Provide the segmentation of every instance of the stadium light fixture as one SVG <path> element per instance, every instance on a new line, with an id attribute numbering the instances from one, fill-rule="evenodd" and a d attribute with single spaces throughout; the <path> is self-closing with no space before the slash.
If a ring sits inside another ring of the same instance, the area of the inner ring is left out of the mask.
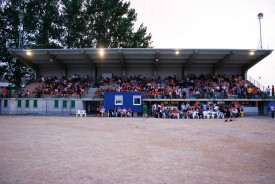
<path id="1" fill-rule="evenodd" d="M 179 55 L 179 51 L 177 49 L 175 52 L 176 55 Z"/>
<path id="2" fill-rule="evenodd" d="M 28 56 L 32 56 L 32 52 L 30 51 L 26 51 L 26 55 Z"/>
<path id="3" fill-rule="evenodd" d="M 249 53 L 250 56 L 253 56 L 255 53 L 252 49 Z"/>
<path id="4" fill-rule="evenodd" d="M 257 15 L 259 20 L 260 36 L 260 40 L 258 46 L 259 49 L 259 46 L 262 51 L 262 39 L 261 26 L 261 20 L 263 17 L 263 13 L 260 13 Z"/>
<path id="5" fill-rule="evenodd" d="M 99 48 L 99 54 L 102 58 L 103 57 L 105 53 L 104 51 L 105 50 L 101 48 L 100 50 Z"/>

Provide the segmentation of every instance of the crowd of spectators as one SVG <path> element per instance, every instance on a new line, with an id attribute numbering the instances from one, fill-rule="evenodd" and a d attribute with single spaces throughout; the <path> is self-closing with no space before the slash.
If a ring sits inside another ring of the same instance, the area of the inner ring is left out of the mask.
<path id="1" fill-rule="evenodd" d="M 131 108 L 126 109 L 125 107 L 123 108 L 117 107 L 113 107 L 115 108 L 110 108 L 107 112 L 107 116 L 110 117 L 133 117 L 133 113 L 134 114 Z M 105 106 L 99 106 L 101 107 L 97 107 L 96 111 L 97 117 L 103 117 L 106 111 L 104 107 Z"/>
<path id="2" fill-rule="evenodd" d="M 129 76 L 131 77 L 121 76 L 123 77 L 114 76 L 110 78 L 107 77 L 96 83 L 94 85 L 97 89 L 93 95 L 97 98 L 104 98 L 104 92 L 142 92 L 144 98 L 148 98 L 152 99 L 156 98 L 163 99 L 215 99 L 239 98 L 247 99 L 257 99 L 262 98 L 263 94 L 260 89 L 256 87 L 251 83 L 247 81 L 240 75 L 229 75 L 223 74 L 217 75 L 203 74 L 198 76 L 194 74 L 187 74 L 183 80 L 179 80 L 174 76 L 170 76 L 163 78 L 159 76 L 155 77 Z M 80 77 L 80 75 L 75 74 L 68 78 L 64 76 L 60 78 L 53 76 L 46 77 L 41 76 L 39 81 L 42 85 L 37 86 L 35 92 L 37 97 L 47 95 L 60 97 L 75 96 L 79 96 L 81 97 L 85 95 L 91 84 L 90 78 L 88 75 L 85 77 Z M 17 95 L 20 97 L 27 97 L 29 92 L 25 90 L 23 90 Z M 274 95 L 274 86 L 272 90 Z"/>
<path id="3" fill-rule="evenodd" d="M 204 98 L 213 99 L 226 99 L 230 96 L 237 98 L 255 98 L 253 99 L 261 98 L 261 93 L 260 89 L 256 87 L 248 81 L 244 80 L 241 75 L 203 75 L 197 76 L 193 74 L 186 75 L 184 80 L 177 80 L 176 76 L 169 76 L 163 79 L 160 76 L 156 78 L 143 77 L 139 76 L 124 77 L 119 77 L 115 76 L 111 78 L 106 78 L 99 82 L 96 87 L 99 87 L 95 93 L 95 97 L 99 98 L 103 98 L 105 92 L 142 92 L 144 98 L 159 98 L 163 99 L 167 98 L 174 99 L 182 99 L 189 98 L 206 99 Z"/>
<path id="4" fill-rule="evenodd" d="M 44 95 L 47 95 L 61 97 L 73 96 L 77 96 L 81 97 L 85 95 L 91 84 L 90 77 L 87 75 L 86 77 L 82 77 L 79 75 L 75 74 L 68 78 L 64 76 L 60 78 L 59 78 L 55 76 L 51 76 L 47 77 L 41 76 L 39 81 L 37 81 L 43 85 L 40 85 L 35 89 L 36 97 L 40 97 Z"/>
<path id="5" fill-rule="evenodd" d="M 237 103 L 232 105 L 218 104 L 214 104 L 216 103 L 210 104 L 209 102 L 203 103 L 195 103 L 194 106 L 190 106 L 190 105 L 187 101 L 186 103 L 182 102 L 184 103 L 179 103 L 177 107 L 167 107 L 163 105 L 163 103 L 158 104 L 156 103 L 152 105 L 152 111 L 151 109 L 152 115 L 156 118 L 178 119 L 182 118 L 183 119 L 196 119 L 194 118 L 201 119 L 209 118 L 216 119 L 226 119 L 226 121 L 232 121 L 241 116 L 243 116 L 244 108 L 243 106 L 237 104 Z"/>

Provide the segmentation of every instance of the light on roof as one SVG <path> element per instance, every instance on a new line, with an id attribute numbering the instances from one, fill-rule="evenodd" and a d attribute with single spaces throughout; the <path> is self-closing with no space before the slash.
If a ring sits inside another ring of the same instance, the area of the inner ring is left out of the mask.
<path id="1" fill-rule="evenodd" d="M 176 53 L 174 54 L 179 55 L 179 51 L 178 50 L 174 52 Z"/>
<path id="2" fill-rule="evenodd" d="M 254 51 L 250 51 L 249 54 L 251 56 L 252 56 L 256 53 Z"/>
<path id="3" fill-rule="evenodd" d="M 104 49 L 100 48 L 102 49 L 99 49 L 99 54 L 102 58 L 104 55 Z"/>
<path id="4" fill-rule="evenodd" d="M 33 55 L 32 54 L 32 52 L 30 51 L 26 51 L 26 54 L 29 56 Z"/>

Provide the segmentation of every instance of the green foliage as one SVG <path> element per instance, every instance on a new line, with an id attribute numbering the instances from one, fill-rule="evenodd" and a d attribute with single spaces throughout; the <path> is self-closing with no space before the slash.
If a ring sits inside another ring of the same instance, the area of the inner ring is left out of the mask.
<path id="1" fill-rule="evenodd" d="M 32 71 L 26 66 L 12 57 L 8 51 L 11 48 L 17 48 L 21 45 L 20 49 L 35 48 L 94 48 L 98 47 L 111 48 L 116 48 L 120 47 L 129 48 L 133 48 L 137 47 L 146 48 L 150 47 L 151 43 L 151 34 L 147 32 L 147 28 L 142 24 L 134 31 L 135 22 L 137 19 L 137 13 L 130 6 L 130 2 L 125 2 L 122 0 L 2 0 L 0 12 L 0 31 L 1 35 L 0 42 L 0 74 L 20 88 L 20 84 L 24 78 L 29 77 L 34 75 Z M 22 20 L 20 21 L 20 14 L 22 14 Z M 21 36 L 18 35 L 21 31 Z"/>

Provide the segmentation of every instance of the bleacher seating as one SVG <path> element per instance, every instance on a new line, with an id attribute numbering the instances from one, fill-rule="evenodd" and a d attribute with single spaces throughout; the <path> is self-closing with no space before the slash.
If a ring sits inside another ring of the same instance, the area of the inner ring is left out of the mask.
<path id="1" fill-rule="evenodd" d="M 175 76 L 173 77 L 169 76 L 162 80 L 161 77 L 156 78 L 149 78 L 136 76 L 132 77 L 118 77 L 108 78 L 104 79 L 97 83 L 97 90 L 95 91 L 93 96 L 97 98 L 103 98 L 104 92 L 131 92 L 133 91 L 142 92 L 144 98 L 155 99 L 155 98 L 162 99 L 183 99 L 187 98 L 192 99 L 226 99 L 249 98 L 259 98 L 260 94 L 260 90 L 259 89 L 243 79 L 243 77 L 239 75 L 203 75 L 197 76 L 193 74 L 188 74 L 185 78 L 185 80 L 178 81 Z"/>

